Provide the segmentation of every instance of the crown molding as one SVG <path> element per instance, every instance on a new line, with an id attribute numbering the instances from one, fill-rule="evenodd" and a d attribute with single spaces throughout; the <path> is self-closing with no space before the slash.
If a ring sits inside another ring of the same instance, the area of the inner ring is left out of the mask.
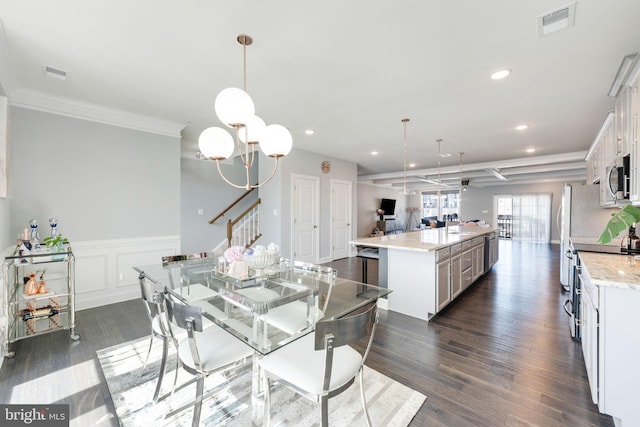
<path id="1" fill-rule="evenodd" d="M 138 114 L 94 104 L 57 96 L 25 88 L 19 88 L 10 93 L 11 105 L 40 111 L 121 127 L 168 136 L 180 138 L 184 124 L 159 119 L 149 116 Z"/>

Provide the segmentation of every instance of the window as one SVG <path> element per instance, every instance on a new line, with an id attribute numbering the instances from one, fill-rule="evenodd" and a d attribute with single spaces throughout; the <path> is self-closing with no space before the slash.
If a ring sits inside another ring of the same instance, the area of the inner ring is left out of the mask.
<path id="1" fill-rule="evenodd" d="M 499 229 L 500 237 L 505 238 L 511 238 L 515 240 L 543 243 L 550 243 L 551 219 L 551 200 L 552 198 L 550 193 L 540 193 L 538 194 L 522 194 L 500 195 L 494 196 L 494 223 L 496 223 Z"/>
<path id="2" fill-rule="evenodd" d="M 436 217 L 442 220 L 445 215 L 448 216 L 447 221 L 458 221 L 460 209 L 459 208 L 459 192 L 440 193 L 441 204 L 438 204 L 438 193 L 423 193 L 422 196 L 423 207 L 422 212 L 422 217 Z"/>

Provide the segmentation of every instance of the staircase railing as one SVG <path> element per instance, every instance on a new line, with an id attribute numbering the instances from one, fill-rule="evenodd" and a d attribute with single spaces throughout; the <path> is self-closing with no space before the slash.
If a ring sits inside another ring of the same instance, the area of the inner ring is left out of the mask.
<path id="1" fill-rule="evenodd" d="M 228 247 L 235 246 L 240 246 L 249 247 L 262 236 L 260 229 L 260 221 L 259 208 L 261 203 L 261 199 L 258 199 L 234 220 L 229 220 L 227 224 L 227 241 Z"/>
<path id="2" fill-rule="evenodd" d="M 252 189 L 248 190 L 239 197 L 216 216 L 210 220 L 209 219 L 209 224 L 213 224 L 213 223 L 220 218 L 237 204 L 243 199 L 248 196 L 251 192 L 255 190 L 257 188 L 250 188 Z"/>

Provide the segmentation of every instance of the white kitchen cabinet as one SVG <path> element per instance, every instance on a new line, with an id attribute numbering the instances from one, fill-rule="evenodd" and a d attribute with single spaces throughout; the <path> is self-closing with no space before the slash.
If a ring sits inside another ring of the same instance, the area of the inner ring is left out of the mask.
<path id="1" fill-rule="evenodd" d="M 640 364 L 637 359 L 640 352 L 640 340 L 637 335 L 640 328 L 640 317 L 636 315 L 640 302 L 640 291 L 632 286 L 611 286 L 611 276 L 601 277 L 589 273 L 589 262 L 584 261 L 585 255 L 581 255 L 582 267 L 580 277 L 582 287 L 581 308 L 582 348 L 592 399 L 598 406 L 599 412 L 613 416 L 616 424 L 624 427 L 640 425 L 640 406 L 638 402 L 637 385 L 640 381 Z M 625 263 L 629 258 L 616 255 L 600 255 L 613 258 L 600 262 L 610 268 L 619 260 Z M 604 268 L 594 262 L 594 271 Z"/>
<path id="2" fill-rule="evenodd" d="M 484 272 L 484 238 L 474 238 L 472 244 L 473 244 L 472 251 L 472 277 L 474 281 L 481 276 Z"/>
<path id="3" fill-rule="evenodd" d="M 473 243 L 471 239 L 462 243 L 461 269 L 462 270 L 463 290 L 467 288 L 473 281 L 473 267 L 472 269 L 473 261 Z"/>
<path id="4" fill-rule="evenodd" d="M 452 300 L 456 298 L 464 289 L 463 287 L 462 272 L 462 261 L 461 244 L 456 244 L 451 249 L 451 254 L 452 256 L 450 265 L 451 271 L 451 296 Z"/>
<path id="5" fill-rule="evenodd" d="M 616 160 L 618 148 L 615 124 L 615 114 L 611 120 L 606 120 L 604 126 L 599 143 L 600 147 L 600 205 L 604 207 L 614 206 L 615 202 L 614 198 L 609 189 L 608 174 L 609 170 Z"/>
<path id="6" fill-rule="evenodd" d="M 582 350 L 593 403 L 598 403 L 598 312 L 596 305 L 598 300 L 596 296 L 599 289 L 592 284 L 588 273 L 586 269 L 582 269 L 579 279 L 581 284 L 582 293 L 580 309 L 581 313 L 581 340 Z"/>
<path id="7" fill-rule="evenodd" d="M 617 98 L 615 106 L 615 135 L 614 139 L 616 155 L 619 156 L 624 156 L 630 153 L 631 137 L 631 88 L 627 86 L 623 86 Z"/>
<path id="8" fill-rule="evenodd" d="M 446 248 L 436 251 L 436 260 L 437 264 L 436 269 L 436 277 L 437 307 L 438 311 L 439 311 L 451 302 L 451 289 L 450 248 Z"/>
<path id="9" fill-rule="evenodd" d="M 381 257 L 382 271 L 386 271 L 385 275 L 387 286 L 393 291 L 388 297 L 388 309 L 397 312 L 424 320 L 429 320 L 449 304 L 474 282 L 474 274 L 482 274 L 484 269 L 483 265 L 484 235 L 494 231 L 480 231 L 481 236 L 460 241 L 458 235 L 452 233 L 450 238 L 458 240 L 432 251 L 417 251 L 398 247 L 398 238 L 391 242 L 395 245 L 385 248 L 387 256 Z M 442 232 L 433 229 L 433 233 Z M 474 250 L 477 246 L 474 259 Z"/>

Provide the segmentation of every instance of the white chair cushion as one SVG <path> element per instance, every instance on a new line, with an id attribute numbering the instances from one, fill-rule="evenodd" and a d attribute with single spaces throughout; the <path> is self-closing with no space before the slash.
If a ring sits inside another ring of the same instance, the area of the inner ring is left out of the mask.
<path id="1" fill-rule="evenodd" d="M 218 293 L 211 289 L 199 283 L 195 283 L 190 285 L 175 288 L 173 291 L 180 296 L 190 302 L 201 300 L 210 299 L 218 296 Z"/>
<path id="2" fill-rule="evenodd" d="M 242 342 L 238 339 L 218 326 L 214 324 L 201 333 L 196 333 L 196 340 L 203 370 L 209 372 L 233 363 L 243 358 L 252 356 L 253 352 L 250 346 Z M 188 339 L 180 341 L 178 352 L 181 361 L 191 369 L 195 369 L 191 351 Z"/>
<path id="3" fill-rule="evenodd" d="M 307 302 L 298 300 L 272 309 L 261 318 L 273 327 L 281 330 L 290 335 L 292 335 L 304 329 L 308 326 L 307 317 Z M 312 308 L 309 314 L 309 323 L 313 324 L 318 320 L 324 318 L 324 313 L 318 309 Z"/>
<path id="4" fill-rule="evenodd" d="M 163 331 L 160 325 L 160 318 L 157 316 L 152 319 L 152 325 L 153 335 L 161 337 L 168 336 L 168 334 L 163 333 Z"/>
<path id="5" fill-rule="evenodd" d="M 250 287 L 242 289 L 237 290 L 237 293 L 241 294 L 257 302 L 263 302 L 267 301 L 272 300 L 279 297 L 279 293 L 271 289 L 258 286 L 259 287 Z"/>
<path id="6" fill-rule="evenodd" d="M 318 394 L 322 393 L 325 359 L 325 350 L 314 351 L 315 334 L 311 333 L 265 356 L 261 362 L 261 368 L 309 393 Z M 346 345 L 334 349 L 334 356 L 330 386 L 330 390 L 334 390 L 345 384 L 357 375 L 362 362 L 362 356 L 350 346 Z"/>

